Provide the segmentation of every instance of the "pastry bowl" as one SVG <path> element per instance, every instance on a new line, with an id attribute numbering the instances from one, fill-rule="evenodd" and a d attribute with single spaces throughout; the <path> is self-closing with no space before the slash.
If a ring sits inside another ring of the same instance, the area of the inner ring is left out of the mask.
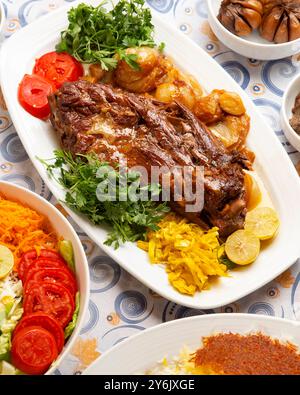
<path id="1" fill-rule="evenodd" d="M 292 127 L 289 122 L 292 117 L 292 110 L 294 106 L 295 100 L 297 96 L 300 92 L 300 74 L 298 74 L 289 84 L 283 95 L 281 110 L 280 116 L 282 128 L 287 139 L 291 144 L 293 146 L 300 152 L 300 136 Z"/>
<path id="2" fill-rule="evenodd" d="M 222 0 L 206 0 L 208 13 L 208 21 L 214 33 L 221 42 L 235 52 L 248 58 L 260 60 L 276 60 L 294 55 L 298 52 L 300 52 L 300 39 L 280 44 L 271 43 L 260 36 L 258 31 L 254 31 L 248 36 L 244 37 L 240 37 L 232 33 L 224 27 L 218 19 L 218 15 Z"/>
<path id="3" fill-rule="evenodd" d="M 70 337 L 65 344 L 63 349 L 46 373 L 46 375 L 53 374 L 66 355 L 70 352 L 79 334 L 84 322 L 85 314 L 87 310 L 89 298 L 89 272 L 87 259 L 81 242 L 78 236 L 71 225 L 62 213 L 53 205 L 43 198 L 23 187 L 4 181 L 0 181 L 0 194 L 6 198 L 20 203 L 31 208 L 40 214 L 44 215 L 49 221 L 56 234 L 63 239 L 71 241 L 73 248 L 74 254 L 75 270 L 78 288 L 80 295 L 80 302 L 79 313 L 75 329 Z"/>

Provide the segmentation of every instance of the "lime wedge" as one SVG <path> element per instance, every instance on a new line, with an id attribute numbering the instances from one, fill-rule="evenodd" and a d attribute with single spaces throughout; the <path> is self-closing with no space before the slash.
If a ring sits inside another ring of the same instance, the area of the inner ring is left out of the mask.
<path id="1" fill-rule="evenodd" d="M 10 273 L 13 268 L 14 264 L 14 257 L 10 249 L 3 245 L 0 245 L 0 279 L 4 278 L 5 277 Z"/>
<path id="2" fill-rule="evenodd" d="M 247 265 L 255 261 L 260 251 L 260 241 L 258 237 L 252 233 L 248 231 L 244 230 L 238 230 L 229 236 L 226 241 L 225 246 L 225 251 L 227 256 L 230 260 L 238 265 Z"/>
<path id="3" fill-rule="evenodd" d="M 257 236 L 260 240 L 264 240 L 271 239 L 276 233 L 278 229 L 279 225 L 279 219 L 277 214 L 275 210 L 269 207 L 259 207 L 247 213 L 245 223 L 245 229 L 251 232 Z"/>

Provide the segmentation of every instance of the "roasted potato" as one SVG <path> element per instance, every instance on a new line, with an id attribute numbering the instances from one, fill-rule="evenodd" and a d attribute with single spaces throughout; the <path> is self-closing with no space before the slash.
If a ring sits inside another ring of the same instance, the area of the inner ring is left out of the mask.
<path id="1" fill-rule="evenodd" d="M 227 148 L 240 150 L 244 146 L 250 127 L 250 120 L 249 115 L 245 114 L 241 116 L 225 115 L 222 121 L 211 127 L 212 132 L 220 139 Z"/>
<path id="2" fill-rule="evenodd" d="M 91 64 L 89 67 L 89 73 L 91 77 L 93 77 L 96 81 L 100 81 L 104 76 L 105 74 L 105 70 L 102 69 L 100 65 L 101 64 Z"/>
<path id="3" fill-rule="evenodd" d="M 246 110 L 242 101 L 240 97 L 237 93 L 232 92 L 228 92 L 227 91 L 223 93 L 222 93 L 219 98 L 220 106 L 223 111 L 231 115 L 239 116 L 245 114 Z"/>
<path id="4" fill-rule="evenodd" d="M 209 95 L 199 98 L 195 104 L 194 111 L 197 117 L 203 122 L 207 124 L 215 123 L 220 121 L 224 118 L 225 114 L 228 114 L 238 116 L 245 114 L 246 110 L 242 101 L 239 95 L 235 93 L 222 90 L 213 90 Z"/>
<path id="5" fill-rule="evenodd" d="M 224 116 L 224 112 L 220 105 L 220 96 L 226 91 L 220 90 L 213 90 L 209 95 L 199 98 L 194 106 L 194 110 L 195 114 L 200 120 L 206 124 L 210 124 L 218 122 L 222 120 Z"/>
<path id="6" fill-rule="evenodd" d="M 112 83 L 113 81 L 113 75 L 112 71 L 106 71 L 101 68 L 100 64 L 91 64 L 89 67 L 89 73 L 82 78 L 92 83 L 102 82 L 105 83 Z"/>
<path id="7" fill-rule="evenodd" d="M 180 102 L 190 109 L 193 110 L 196 103 L 198 99 L 202 96 L 203 92 L 198 82 L 190 75 L 185 74 L 181 72 L 172 65 L 169 64 L 169 70 L 167 75 L 163 83 L 158 86 L 153 96 L 158 100 L 164 102 L 171 102 L 175 100 Z"/>
<path id="8" fill-rule="evenodd" d="M 162 79 L 167 73 L 167 64 L 163 55 L 161 54 L 155 49 L 147 47 L 140 47 L 138 48 L 128 48 L 126 51 L 127 54 L 133 54 L 137 55 L 137 62 L 139 66 L 139 70 L 134 69 L 123 60 L 120 60 L 114 73 L 114 82 L 122 88 L 128 91 L 138 93 L 144 93 L 152 91 L 161 83 Z"/>

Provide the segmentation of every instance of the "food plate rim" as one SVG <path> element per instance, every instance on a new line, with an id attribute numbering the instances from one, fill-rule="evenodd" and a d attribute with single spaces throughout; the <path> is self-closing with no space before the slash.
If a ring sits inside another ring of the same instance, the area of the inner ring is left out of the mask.
<path id="1" fill-rule="evenodd" d="M 286 325 L 290 325 L 296 328 L 300 327 L 300 323 L 299 321 L 261 314 L 237 313 L 215 313 L 213 314 L 206 314 L 182 318 L 162 323 L 148 328 L 125 339 L 121 342 L 113 346 L 104 352 L 81 373 L 84 375 L 89 375 L 89 371 L 95 368 L 101 360 L 101 364 L 105 364 L 105 358 L 112 353 L 116 353 L 125 346 L 136 341 L 135 340 L 147 334 L 154 332 L 159 332 L 163 328 L 175 327 L 178 325 L 184 325 L 184 323 L 189 322 L 192 324 L 200 326 L 202 321 L 213 320 L 221 321 L 224 319 L 228 320 L 229 319 L 233 322 L 238 321 L 243 319 L 248 320 L 256 320 L 260 322 L 275 321 Z M 249 333 L 256 332 L 260 332 L 260 329 L 251 329 Z M 232 331 L 229 327 L 227 331 Z M 258 326 L 257 322 L 254 326 Z"/>

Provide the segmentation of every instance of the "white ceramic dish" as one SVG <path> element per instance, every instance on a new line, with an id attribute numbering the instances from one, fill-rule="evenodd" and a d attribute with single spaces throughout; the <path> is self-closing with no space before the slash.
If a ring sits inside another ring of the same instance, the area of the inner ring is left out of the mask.
<path id="1" fill-rule="evenodd" d="M 126 375 L 143 374 L 146 370 L 154 367 L 158 361 L 165 357 L 170 358 L 177 356 L 184 346 L 188 346 L 192 352 L 200 347 L 202 337 L 209 336 L 219 332 L 245 334 L 260 332 L 268 336 L 284 341 L 290 341 L 300 348 L 300 323 L 278 318 L 252 314 L 210 314 L 176 320 L 147 329 L 125 340 L 106 352 L 101 356 L 90 366 L 82 373 L 85 375 Z"/>
<path id="2" fill-rule="evenodd" d="M 257 157 L 256 168 L 272 198 L 274 204 L 281 220 L 280 232 L 270 246 L 262 251 L 255 264 L 232 272 L 231 277 L 219 279 L 210 290 L 197 294 L 193 297 L 182 295 L 170 286 L 164 268 L 150 264 L 146 253 L 138 248 L 135 244 L 129 243 L 116 250 L 103 244 L 107 236 L 107 228 L 94 226 L 85 218 L 67 209 L 79 226 L 107 253 L 126 270 L 147 286 L 164 297 L 179 304 L 194 308 L 208 309 L 228 304 L 254 291 L 273 279 L 293 264 L 300 255 L 299 235 L 300 231 L 300 181 L 297 173 L 289 158 L 277 138 L 246 94 L 218 64 L 198 46 L 174 28 L 153 16 L 157 41 L 165 41 L 167 50 L 181 67 L 196 77 L 207 91 L 217 88 L 235 91 L 240 94 L 252 119 L 252 125 L 248 140 L 249 147 L 255 151 Z M 17 98 L 18 83 L 26 72 L 31 72 L 36 57 L 54 49 L 60 33 L 67 25 L 67 8 L 62 8 L 38 20 L 14 35 L 3 44 L 0 56 L 0 81 L 9 111 L 19 135 L 34 165 L 57 199 L 64 199 L 64 191 L 57 183 L 49 179 L 44 167 L 37 159 L 37 155 L 42 158 L 53 158 L 53 150 L 59 147 L 59 142 L 50 124 L 40 121 L 29 114 L 19 105 Z"/>
<path id="3" fill-rule="evenodd" d="M 76 272 L 77 282 L 80 295 L 80 309 L 77 324 L 70 338 L 67 342 L 58 358 L 53 364 L 46 374 L 52 374 L 56 368 L 71 349 L 81 329 L 87 308 L 89 299 L 89 278 L 88 263 L 80 239 L 66 218 L 62 215 L 58 209 L 40 196 L 24 188 L 4 181 L 0 181 L 0 193 L 4 195 L 7 198 L 25 204 L 38 212 L 48 218 L 55 232 L 60 236 L 67 240 L 71 241 L 73 246 L 74 252 Z"/>
<path id="4" fill-rule="evenodd" d="M 1 37 L 4 29 L 5 21 L 6 17 L 5 19 L 5 14 L 4 7 L 1 1 L 0 2 L 0 39 L 1 41 Z"/>
<path id="5" fill-rule="evenodd" d="M 280 117 L 281 121 L 281 125 L 286 137 L 291 144 L 300 152 L 300 137 L 291 126 L 289 122 L 292 116 L 292 109 L 293 109 L 296 97 L 300 92 L 300 75 L 297 75 L 289 84 L 286 90 L 285 90 L 282 102 Z"/>
<path id="6" fill-rule="evenodd" d="M 300 51 L 300 39 L 294 40 L 295 41 L 280 44 L 276 44 L 269 42 L 261 37 L 257 31 L 255 31 L 247 37 L 238 37 L 225 28 L 219 21 L 217 17 L 222 0 L 207 0 L 208 20 L 210 25 L 217 38 L 225 45 L 237 53 L 249 58 L 263 60 L 274 60 L 294 55 Z"/>

